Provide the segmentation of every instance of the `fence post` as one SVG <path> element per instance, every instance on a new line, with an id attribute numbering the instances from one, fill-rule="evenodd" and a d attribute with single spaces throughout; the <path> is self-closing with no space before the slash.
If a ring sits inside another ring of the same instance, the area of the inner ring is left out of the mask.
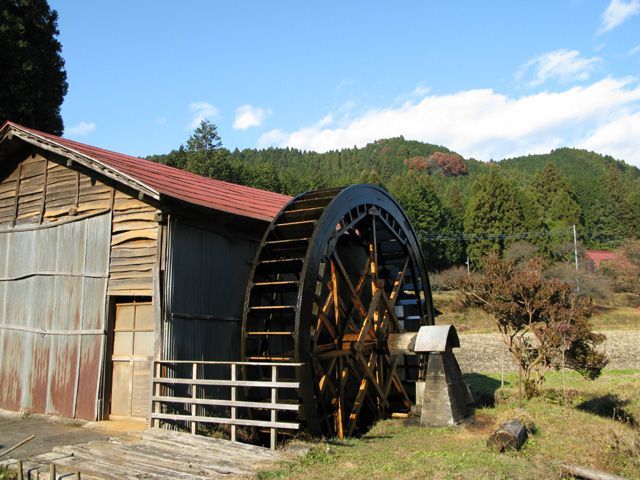
<path id="1" fill-rule="evenodd" d="M 160 402 L 154 401 L 152 399 L 152 413 L 160 413 L 161 409 Z M 154 381 L 153 388 L 153 396 L 159 397 L 161 392 L 160 391 L 160 384 Z M 155 370 L 154 375 L 157 379 L 161 378 L 161 365 L 158 361 L 155 364 Z M 151 424 L 152 427 L 160 427 L 160 420 L 156 418 L 153 418 Z"/>
<path id="2" fill-rule="evenodd" d="M 192 379 L 194 382 L 192 385 L 192 399 L 195 400 L 197 399 L 197 387 L 195 382 L 197 379 L 197 367 L 198 367 L 197 363 L 193 363 L 192 368 Z M 193 419 L 191 422 L 191 432 L 194 436 L 197 432 L 197 423 Z M 191 413 L 192 417 L 195 417 L 197 413 L 197 406 L 195 402 L 191 404 Z"/>
<path id="3" fill-rule="evenodd" d="M 275 383 L 277 380 L 277 365 L 273 364 L 271 368 L 271 380 L 273 384 L 271 388 L 271 403 L 273 404 L 277 403 L 277 389 Z M 276 447 L 277 435 L 277 430 L 275 427 L 271 427 L 270 432 L 270 448 L 274 451 Z M 277 411 L 274 407 L 271 410 L 271 422 L 276 422 L 277 416 Z"/>
<path id="4" fill-rule="evenodd" d="M 231 400 L 232 404 L 231 409 L 231 421 L 232 419 L 231 428 L 231 441 L 236 443 L 236 426 L 234 422 L 236 418 L 236 410 L 235 403 L 237 399 L 236 396 L 236 387 L 235 382 L 237 378 L 236 373 L 236 364 L 232 362 L 231 367 L 231 379 L 232 383 L 231 390 Z"/>

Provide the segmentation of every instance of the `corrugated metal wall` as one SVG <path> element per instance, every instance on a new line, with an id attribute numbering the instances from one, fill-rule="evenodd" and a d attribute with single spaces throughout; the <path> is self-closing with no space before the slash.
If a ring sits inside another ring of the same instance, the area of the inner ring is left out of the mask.
<path id="1" fill-rule="evenodd" d="M 25 231 L 0 231 L 0 407 L 12 410 L 24 409 L 74 418 L 95 419 L 105 327 L 105 305 L 111 223 L 111 214 L 102 215 L 53 227 L 35 226 Z"/>
<path id="2" fill-rule="evenodd" d="M 167 319 L 165 323 L 163 353 L 166 359 L 203 360 L 239 360 L 241 319 L 246 284 L 257 246 L 258 238 L 251 240 L 239 235 L 235 236 L 232 229 L 225 230 L 225 236 L 172 220 L 169 227 L 169 250 L 167 278 Z"/>

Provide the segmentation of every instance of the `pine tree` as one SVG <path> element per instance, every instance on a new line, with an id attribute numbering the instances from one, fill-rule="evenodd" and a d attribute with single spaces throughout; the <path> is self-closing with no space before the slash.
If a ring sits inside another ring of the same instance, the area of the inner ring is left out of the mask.
<path id="1" fill-rule="evenodd" d="M 0 123 L 10 120 L 32 128 L 58 135 L 63 133 L 63 123 L 60 113 L 60 108 L 68 88 L 67 79 L 61 52 L 61 45 L 57 38 L 59 31 L 57 25 L 58 16 L 56 11 L 51 9 L 45 0 L 0 0 L 0 95 Z"/>
<path id="2" fill-rule="evenodd" d="M 435 192 L 433 185 L 428 176 L 420 175 L 413 172 L 408 172 L 403 175 L 394 177 L 390 186 L 390 191 L 406 212 L 419 238 L 427 267 L 431 270 L 438 270 L 460 262 L 464 252 L 463 247 L 458 243 L 432 237 L 454 235 L 450 221 L 452 215 L 444 206 Z"/>
<path id="3" fill-rule="evenodd" d="M 603 212 L 603 216 L 601 220 L 602 231 L 609 239 L 609 246 L 615 247 L 623 243 L 624 240 L 632 235 L 633 227 L 633 218 L 631 210 L 627 201 L 629 192 L 620 172 L 614 163 L 609 166 L 606 175 L 602 178 L 603 190 L 606 195 L 605 203 L 602 206 Z"/>
<path id="4" fill-rule="evenodd" d="M 549 162 L 534 178 L 531 188 L 532 200 L 531 209 L 535 209 L 539 227 L 548 231 L 548 235 L 538 238 L 536 242 L 546 256 L 555 260 L 568 260 L 573 249 L 571 245 L 572 239 L 572 231 L 571 226 L 580 224 L 581 214 L 581 209 L 567 179 L 563 176 L 555 165 Z M 528 227 L 533 229 L 534 225 Z"/>
<path id="5" fill-rule="evenodd" d="M 202 176 L 208 177 L 231 182 L 241 183 L 244 173 L 242 168 L 232 163 L 229 158 L 229 150 L 222 148 L 222 142 L 218 133 L 216 125 L 205 119 L 194 132 L 187 141 L 186 150 L 186 158 L 185 169 Z"/>
<path id="6" fill-rule="evenodd" d="M 499 173 L 497 168 L 493 166 L 487 174 L 479 176 L 472 186 L 473 194 L 467 206 L 464 223 L 468 244 L 467 251 L 471 260 L 475 262 L 492 251 L 502 254 L 506 248 L 517 239 L 508 235 L 522 232 L 524 228 L 524 215 L 517 186 L 505 176 Z"/>
<path id="7" fill-rule="evenodd" d="M 627 202 L 632 213 L 632 237 L 640 240 L 640 182 L 636 182 L 638 183 L 628 196 Z"/>

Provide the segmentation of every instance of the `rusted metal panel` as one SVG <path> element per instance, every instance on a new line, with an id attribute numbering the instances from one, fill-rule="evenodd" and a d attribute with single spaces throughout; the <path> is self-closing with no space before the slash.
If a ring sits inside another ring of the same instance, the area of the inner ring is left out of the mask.
<path id="1" fill-rule="evenodd" d="M 36 412 L 56 414 L 67 417 L 93 419 L 96 415 L 96 398 L 99 381 L 101 340 L 105 333 L 105 293 L 108 268 L 111 215 L 107 214 L 52 227 L 0 233 L 0 343 L 2 347 L 0 360 L 0 407 L 13 410 L 26 409 Z"/>
<path id="2" fill-rule="evenodd" d="M 250 267 L 261 232 L 256 233 L 254 238 L 228 228 L 223 232 L 213 232 L 174 220 L 170 223 L 167 280 L 167 320 L 164 331 L 164 357 L 174 359 L 201 360 L 239 360 L 240 332 L 243 299 Z"/>

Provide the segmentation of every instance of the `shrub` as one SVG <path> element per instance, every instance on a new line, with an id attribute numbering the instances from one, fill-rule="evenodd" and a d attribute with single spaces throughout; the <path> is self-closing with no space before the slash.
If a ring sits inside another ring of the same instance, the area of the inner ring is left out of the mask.
<path id="1" fill-rule="evenodd" d="M 603 274 L 589 272 L 583 269 L 576 270 L 574 265 L 563 263 L 556 263 L 545 270 L 545 277 L 551 279 L 556 279 L 573 286 L 574 290 L 582 295 L 590 297 L 603 303 L 611 302 L 613 298 L 612 280 Z"/>
<path id="2" fill-rule="evenodd" d="M 590 320 L 592 309 L 591 301 L 583 295 L 577 295 L 570 285 L 557 279 L 549 279 L 544 276 L 544 261 L 538 257 L 518 265 L 512 260 L 503 260 L 496 254 L 491 254 L 480 261 L 484 275 L 462 279 L 456 283 L 469 302 L 481 308 L 491 315 L 506 345 L 519 367 L 519 373 L 528 398 L 539 395 L 545 374 L 552 368 L 559 369 L 563 367 L 572 369 L 591 379 L 597 378 L 607 362 L 606 356 L 595 348 L 604 341 L 604 335 L 594 333 L 591 329 Z"/>

